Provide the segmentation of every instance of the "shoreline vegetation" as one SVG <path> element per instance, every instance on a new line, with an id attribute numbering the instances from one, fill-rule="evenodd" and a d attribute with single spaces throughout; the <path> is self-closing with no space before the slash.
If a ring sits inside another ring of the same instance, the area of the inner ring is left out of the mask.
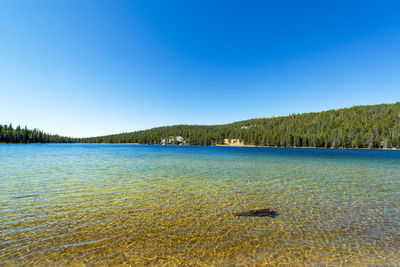
<path id="1" fill-rule="evenodd" d="M 234 147 L 232 148 L 239 147 L 263 148 L 292 149 L 318 149 L 325 150 L 323 149 L 329 150 L 333 149 L 342 150 L 372 150 L 393 151 L 399 151 L 400 149 L 400 148 L 394 148 L 396 147 L 388 148 L 353 148 L 339 147 L 335 148 L 331 147 L 289 147 L 270 146 L 266 146 L 244 145 L 229 145 L 217 144 L 212 146 L 217 147 Z M 150 146 L 162 146 L 164 145 L 156 144 L 151 144 L 129 143 L 82 143 L 78 142 L 70 143 L 72 142 L 68 143 L 0 143 L 0 145 L 8 145 L 12 144 L 15 145 L 38 144 L 89 144 L 112 145 L 129 145 Z M 174 146 L 179 147 L 177 146 L 194 147 L 200 147 L 200 145 L 182 145 L 170 144 L 164 146 Z M 208 147 L 212 147 L 209 144 Z"/>
<path id="2" fill-rule="evenodd" d="M 400 149 L 400 102 L 397 103 L 354 107 L 315 113 L 294 114 L 287 116 L 246 120 L 229 124 L 204 126 L 196 125 L 180 125 L 152 128 L 152 129 L 112 135 L 84 138 L 73 138 L 47 134 L 37 129 L 32 130 L 18 126 L 14 129 L 12 125 L 0 125 L 0 143 L 88 143 L 111 144 L 152 145 L 216 146 L 239 147 L 272 147 L 299 148 L 354 149 L 374 149 L 395 150 Z"/>

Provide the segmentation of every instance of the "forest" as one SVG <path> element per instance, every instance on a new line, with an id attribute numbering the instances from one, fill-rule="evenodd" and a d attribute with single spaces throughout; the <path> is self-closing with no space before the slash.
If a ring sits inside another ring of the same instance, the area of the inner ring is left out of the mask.
<path id="1" fill-rule="evenodd" d="M 369 106 L 360 106 L 314 113 L 294 114 L 287 116 L 246 120 L 229 124 L 205 126 L 197 125 L 180 125 L 161 127 L 145 130 L 113 135 L 85 138 L 70 138 L 44 134 L 37 130 L 22 129 L 18 127 L 14 129 L 10 126 L 0 125 L 0 142 L 11 143 L 60 143 L 65 142 L 88 143 L 127 143 L 150 144 L 160 144 L 163 139 L 178 136 L 183 137 L 185 145 L 203 145 L 201 146 L 223 144 L 225 139 L 238 139 L 246 145 L 277 147 L 304 147 L 327 148 L 400 148 L 400 102 L 393 104 L 385 104 Z"/>
<path id="2" fill-rule="evenodd" d="M 37 129 L 31 130 L 26 127 L 22 128 L 19 126 L 13 128 L 12 124 L 8 125 L 0 125 L 0 143 L 68 143 L 77 142 L 77 139 L 70 138 L 57 135 L 52 135 L 44 133 Z"/>

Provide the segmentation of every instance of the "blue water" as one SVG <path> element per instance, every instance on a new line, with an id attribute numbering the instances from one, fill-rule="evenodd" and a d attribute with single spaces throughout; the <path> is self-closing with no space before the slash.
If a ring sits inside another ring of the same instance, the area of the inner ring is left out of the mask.
<path id="1" fill-rule="evenodd" d="M 141 265 L 176 265 L 180 264 L 215 265 L 255 264 L 322 265 L 400 265 L 400 151 L 342 150 L 222 147 L 200 147 L 76 144 L 33 144 L 29 145 L 0 145 L 0 265 L 116 265 L 120 264 Z M 233 213 L 257 208 L 272 208 L 280 214 L 275 218 L 259 218 L 237 217 Z"/>

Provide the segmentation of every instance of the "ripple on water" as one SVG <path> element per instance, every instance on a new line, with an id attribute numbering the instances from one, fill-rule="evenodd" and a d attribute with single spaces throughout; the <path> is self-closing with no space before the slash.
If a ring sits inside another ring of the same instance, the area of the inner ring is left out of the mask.
<path id="1" fill-rule="evenodd" d="M 110 265 L 114 264 L 149 265 L 238 265 L 286 264 L 291 265 L 399 265 L 400 229 L 400 154 L 381 151 L 335 151 L 254 149 L 240 148 L 119 146 L 99 145 L 40 145 L 22 146 L 5 145 L 0 149 L 0 176 L 0 264 L 8 266 L 28 265 Z M 247 210 L 270 207 L 279 212 L 277 217 L 250 218 L 236 217 L 233 213 Z"/>

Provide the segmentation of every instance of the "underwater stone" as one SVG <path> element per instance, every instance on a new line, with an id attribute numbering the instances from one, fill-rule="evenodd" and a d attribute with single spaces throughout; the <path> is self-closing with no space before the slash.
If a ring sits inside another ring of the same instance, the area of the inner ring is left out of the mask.
<path id="1" fill-rule="evenodd" d="M 235 213 L 234 214 L 238 216 L 253 217 L 273 217 L 277 216 L 277 213 L 273 210 L 270 208 L 266 208 L 268 209 L 249 210 L 251 211 Z"/>

